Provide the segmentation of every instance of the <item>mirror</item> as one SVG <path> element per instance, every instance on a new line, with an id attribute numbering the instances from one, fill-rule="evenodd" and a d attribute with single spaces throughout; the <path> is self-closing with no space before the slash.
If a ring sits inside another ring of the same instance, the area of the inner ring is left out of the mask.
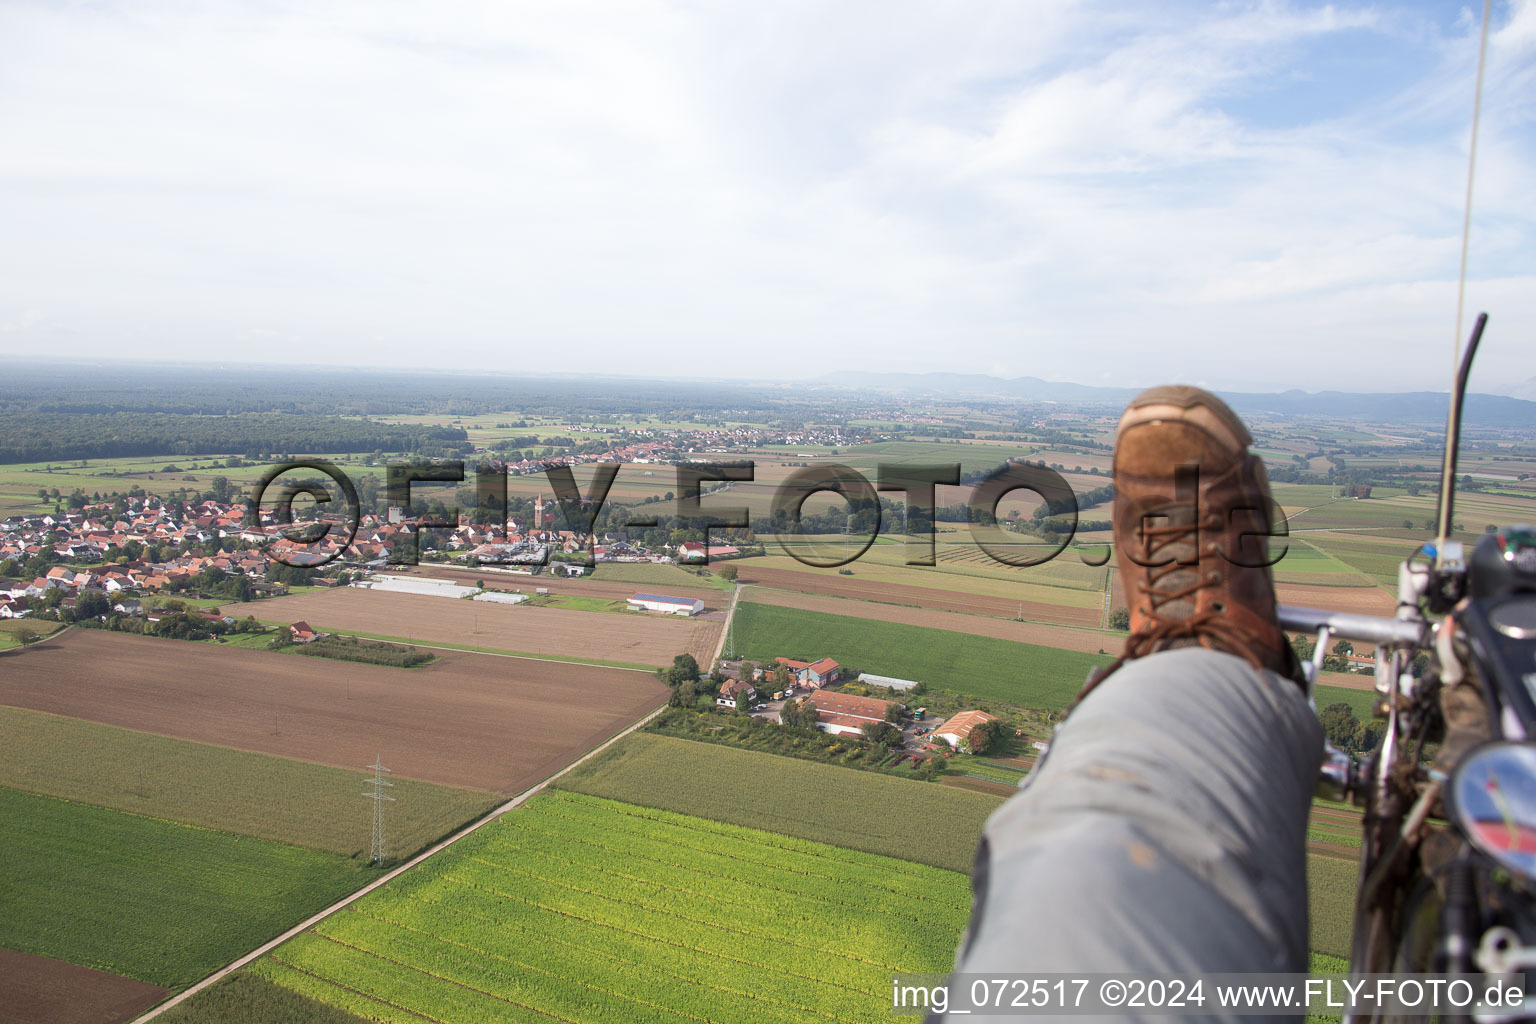
<path id="1" fill-rule="evenodd" d="M 1447 811 L 1474 847 L 1524 878 L 1536 880 L 1536 745 L 1496 741 L 1475 749 L 1464 758 L 1453 773 L 1446 794 Z"/>

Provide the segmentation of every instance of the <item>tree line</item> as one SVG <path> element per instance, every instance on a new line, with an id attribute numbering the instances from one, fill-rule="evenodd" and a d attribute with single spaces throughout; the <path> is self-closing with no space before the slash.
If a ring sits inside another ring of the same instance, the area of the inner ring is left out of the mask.
<path id="1" fill-rule="evenodd" d="M 433 456 L 454 456 L 471 450 L 464 428 L 381 424 L 373 421 L 327 416 L 268 413 L 221 416 L 126 412 L 83 414 L 21 412 L 0 414 L 0 463 L 232 452 L 251 458 L 278 453 L 363 453 L 377 451 L 401 451 Z"/>

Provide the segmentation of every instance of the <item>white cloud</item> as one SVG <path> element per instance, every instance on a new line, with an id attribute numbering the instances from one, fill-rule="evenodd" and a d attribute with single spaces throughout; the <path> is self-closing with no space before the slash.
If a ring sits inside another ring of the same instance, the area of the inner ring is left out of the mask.
<path id="1" fill-rule="evenodd" d="M 194 358 L 252 358 L 798 377 L 843 367 L 1000 372 L 1134 384 L 1176 375 L 1292 386 L 1440 387 L 1448 357 L 1475 38 L 1470 25 L 1439 27 L 1392 9 L 1257 2 L 1208 5 L 971 2 L 941 5 L 437 4 L 55 5 L 0 5 L 0 213 L 10 242 L 0 253 L 0 351 L 46 348 L 63 331 L 88 355 L 157 350 Z M 1509 381 L 1536 375 L 1533 216 L 1528 199 L 1536 70 L 1536 4 L 1524 0 L 1500 11 L 1491 51 L 1470 298 L 1497 304 L 1485 360 L 1507 362 Z M 1383 50 L 1405 82 L 1382 95 L 1345 75 L 1330 100 L 1284 118 L 1286 89 L 1329 71 L 1318 54 L 1351 41 Z"/>

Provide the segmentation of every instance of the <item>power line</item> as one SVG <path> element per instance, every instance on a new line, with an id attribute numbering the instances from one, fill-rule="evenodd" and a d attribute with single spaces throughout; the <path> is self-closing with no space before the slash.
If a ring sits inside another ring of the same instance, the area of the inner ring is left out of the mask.
<path id="1" fill-rule="evenodd" d="M 375 764 L 366 767 L 374 771 L 371 791 L 361 794 L 374 801 L 374 805 L 370 860 L 370 864 L 382 864 L 385 858 L 384 802 L 394 802 L 394 798 L 384 793 L 385 787 L 393 787 L 393 783 L 384 779 L 383 774 L 391 770 L 382 765 L 380 756 L 376 756 Z"/>

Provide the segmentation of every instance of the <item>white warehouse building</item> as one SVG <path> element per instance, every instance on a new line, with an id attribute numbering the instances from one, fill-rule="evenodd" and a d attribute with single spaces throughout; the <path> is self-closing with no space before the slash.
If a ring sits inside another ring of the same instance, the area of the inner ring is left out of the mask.
<path id="1" fill-rule="evenodd" d="M 627 600 L 628 607 L 633 610 L 650 611 L 689 616 L 700 614 L 705 608 L 702 600 L 682 598 L 642 593 L 637 593 Z"/>
<path id="2" fill-rule="evenodd" d="M 918 681 L 866 673 L 861 674 L 859 681 L 866 684 L 901 691 L 909 690 L 919 685 Z"/>

